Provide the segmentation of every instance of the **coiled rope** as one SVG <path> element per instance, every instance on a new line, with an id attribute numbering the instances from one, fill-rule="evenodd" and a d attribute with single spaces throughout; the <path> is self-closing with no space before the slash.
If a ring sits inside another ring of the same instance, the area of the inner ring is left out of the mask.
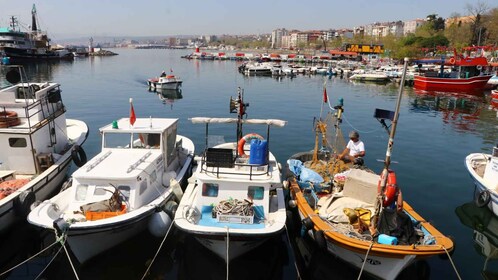
<path id="1" fill-rule="evenodd" d="M 252 207 L 253 203 L 245 199 L 243 200 L 239 200 L 230 198 L 226 200 L 220 201 L 214 210 L 217 214 L 218 215 L 222 214 L 227 214 L 243 216 L 252 216 L 254 215 L 254 211 Z"/>

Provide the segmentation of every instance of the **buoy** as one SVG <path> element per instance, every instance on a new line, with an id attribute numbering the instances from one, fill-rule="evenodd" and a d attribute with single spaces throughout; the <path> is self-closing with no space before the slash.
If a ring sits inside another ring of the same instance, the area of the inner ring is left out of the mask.
<path id="1" fill-rule="evenodd" d="M 148 225 L 148 229 L 151 234 L 156 237 L 164 237 L 168 230 L 172 222 L 171 218 L 166 212 L 162 211 L 158 211 L 153 214 L 150 219 Z"/>
<path id="2" fill-rule="evenodd" d="M 168 214 L 171 218 L 173 218 L 175 217 L 178 206 L 177 202 L 170 200 L 163 206 L 163 211 Z"/>
<path id="3" fill-rule="evenodd" d="M 22 191 L 16 198 L 13 203 L 15 213 L 20 217 L 26 217 L 29 213 L 31 210 L 31 206 L 35 201 L 36 199 L 34 193 L 31 191 Z"/>
<path id="4" fill-rule="evenodd" d="M 239 156 L 246 156 L 245 152 L 244 151 L 244 147 L 245 143 L 249 140 L 255 139 L 264 140 L 264 139 L 261 135 L 254 133 L 249 133 L 240 139 L 238 142 L 237 148 Z"/>

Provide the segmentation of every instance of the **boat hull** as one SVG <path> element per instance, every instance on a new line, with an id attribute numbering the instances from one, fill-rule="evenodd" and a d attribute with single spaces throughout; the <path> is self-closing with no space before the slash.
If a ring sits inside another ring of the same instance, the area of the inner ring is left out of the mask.
<path id="1" fill-rule="evenodd" d="M 477 194 L 484 192 L 489 192 L 490 196 L 490 199 L 486 206 L 494 213 L 494 215 L 498 216 L 498 192 L 492 189 L 491 185 L 486 183 L 480 175 L 471 166 L 475 166 L 477 161 L 478 162 L 486 157 L 484 162 L 489 162 L 490 155 L 486 155 L 481 153 L 473 153 L 466 157 L 465 164 L 468 171 L 470 175 L 474 182 L 476 188 Z"/>
<path id="2" fill-rule="evenodd" d="M 172 90 L 171 89 L 175 90 L 176 89 L 180 89 L 182 84 L 183 83 L 179 81 L 175 82 L 161 83 L 157 81 L 155 81 L 149 80 L 148 83 L 149 88 L 156 90 L 168 89 Z"/>
<path id="3" fill-rule="evenodd" d="M 488 81 L 491 77 L 490 75 L 479 76 L 468 78 L 449 78 L 427 77 L 416 75 L 414 77 L 414 87 L 418 89 L 424 90 L 439 91 L 462 91 L 471 92 L 477 90 L 481 90 L 485 88 Z"/>

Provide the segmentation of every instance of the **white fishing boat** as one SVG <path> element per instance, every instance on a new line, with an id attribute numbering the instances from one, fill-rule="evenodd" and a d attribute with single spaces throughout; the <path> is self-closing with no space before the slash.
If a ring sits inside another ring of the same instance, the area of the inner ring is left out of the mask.
<path id="1" fill-rule="evenodd" d="M 206 125 L 206 139 L 208 139 L 208 125 L 213 124 L 237 124 L 237 142 L 225 143 L 206 149 L 200 157 L 196 158 L 197 166 L 177 210 L 175 217 L 175 224 L 181 230 L 192 235 L 204 246 L 227 262 L 255 248 L 270 238 L 279 235 L 285 226 L 286 216 L 284 197 L 281 178 L 281 169 L 275 157 L 268 149 L 269 141 L 269 130 L 272 125 L 282 127 L 287 123 L 281 120 L 253 119 L 242 119 L 246 106 L 243 102 L 239 90 L 239 98 L 234 102 L 240 117 L 236 118 L 191 118 L 192 123 L 201 123 Z M 267 135 L 266 140 L 254 133 L 241 137 L 243 124 L 258 124 L 267 126 Z"/>
<path id="2" fill-rule="evenodd" d="M 475 184 L 476 189 L 475 198 L 475 203 L 480 207 L 488 206 L 489 209 L 498 217 L 498 146 L 493 148 L 492 154 L 478 153 L 473 153 L 468 155 L 465 160 L 466 167 Z"/>
<path id="3" fill-rule="evenodd" d="M 181 183 L 186 185 L 186 180 L 190 176 L 194 150 L 193 141 L 177 134 L 178 119 L 158 118 L 137 118 L 135 123 L 131 121 L 134 117 L 121 119 L 101 128 L 102 142 L 102 151 L 87 163 L 73 173 L 70 186 L 54 197 L 43 202 L 29 214 L 28 221 L 35 226 L 56 231 L 57 236 L 64 236 L 75 257 L 82 263 L 104 251 L 117 245 L 147 228 L 156 236 L 163 236 L 169 231 L 177 204 L 182 195 Z M 132 107 L 132 117 L 134 112 Z"/>
<path id="4" fill-rule="evenodd" d="M 25 219 L 31 209 L 32 204 L 39 200 L 43 200 L 58 190 L 63 183 L 73 159 L 78 166 L 86 162 L 86 155 L 81 146 L 86 140 L 88 133 L 88 126 L 80 120 L 66 119 L 66 108 L 62 101 L 60 85 L 56 83 L 34 83 L 20 82 L 22 67 L 12 66 L 7 75 L 7 79 L 15 85 L 0 90 L 0 163 L 0 232 L 7 230 L 14 222 Z"/>
<path id="5" fill-rule="evenodd" d="M 349 77 L 350 80 L 364 82 L 375 82 L 382 83 L 390 81 L 390 79 L 385 72 L 367 72 L 365 73 L 356 73 Z"/>
<path id="6" fill-rule="evenodd" d="M 148 84 L 149 88 L 156 90 L 167 89 L 179 89 L 182 85 L 183 81 L 177 76 L 173 75 L 166 75 L 160 77 L 148 79 Z"/>

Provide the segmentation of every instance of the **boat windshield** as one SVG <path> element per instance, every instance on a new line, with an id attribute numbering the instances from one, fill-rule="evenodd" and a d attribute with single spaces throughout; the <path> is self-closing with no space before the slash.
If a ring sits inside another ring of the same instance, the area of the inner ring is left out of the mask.
<path id="1" fill-rule="evenodd" d="M 130 147 L 135 148 L 141 148 L 160 149 L 160 133 L 105 133 L 103 138 L 104 148 L 120 148 L 129 149 Z"/>

